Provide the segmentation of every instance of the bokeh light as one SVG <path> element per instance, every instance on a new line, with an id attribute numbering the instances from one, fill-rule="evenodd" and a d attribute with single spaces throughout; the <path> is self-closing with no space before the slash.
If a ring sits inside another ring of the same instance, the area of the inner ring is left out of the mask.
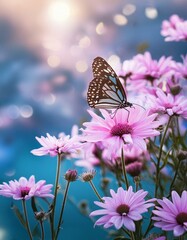
<path id="1" fill-rule="evenodd" d="M 121 14 L 118 14 L 114 15 L 114 19 L 113 17 L 114 22 L 118 25 L 126 25 L 128 22 L 127 18 L 123 15 Z"/>
<path id="2" fill-rule="evenodd" d="M 123 14 L 127 16 L 132 15 L 136 10 L 136 6 L 133 4 L 126 4 L 123 8 Z"/>
<path id="3" fill-rule="evenodd" d="M 147 18 L 153 19 L 157 18 L 158 14 L 158 12 L 156 8 L 152 7 L 147 7 L 145 10 L 145 14 Z"/>

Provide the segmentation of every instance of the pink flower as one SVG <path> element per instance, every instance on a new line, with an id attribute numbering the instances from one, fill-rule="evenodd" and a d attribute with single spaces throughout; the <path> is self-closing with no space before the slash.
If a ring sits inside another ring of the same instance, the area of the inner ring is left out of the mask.
<path id="1" fill-rule="evenodd" d="M 181 77 L 185 78 L 186 80 L 187 78 L 187 54 L 186 56 L 182 56 L 183 63 L 176 63 L 175 71 L 176 70 L 179 74 L 180 72 Z"/>
<path id="2" fill-rule="evenodd" d="M 170 57 L 168 57 L 162 56 L 158 61 L 153 59 L 152 58 L 151 54 L 148 52 L 143 53 L 145 54 L 139 54 L 134 57 L 134 60 L 138 61 L 144 68 L 145 69 L 144 74 L 141 78 L 151 82 L 149 83 L 152 83 L 155 79 L 159 79 L 169 73 L 173 64 L 172 58 Z"/>
<path id="3" fill-rule="evenodd" d="M 144 73 L 145 69 L 144 66 L 134 59 L 130 59 L 132 60 L 127 60 L 123 62 L 121 75 L 126 79 L 135 80 L 133 79 L 137 80 L 135 79 L 140 79 Z"/>
<path id="4" fill-rule="evenodd" d="M 76 160 L 75 164 L 78 166 L 84 167 L 89 169 L 100 164 L 99 154 L 101 156 L 102 146 L 101 142 L 95 143 L 85 142 L 87 143 L 82 144 L 82 146 L 81 150 L 78 152 L 79 153 L 74 155 L 75 158 L 78 158 L 78 160 Z"/>
<path id="5" fill-rule="evenodd" d="M 152 106 L 152 112 L 158 112 L 156 113 L 166 114 L 170 116 L 177 115 L 175 116 L 180 116 L 184 118 L 187 118 L 187 101 L 186 97 L 183 96 L 179 94 L 179 95 L 174 96 L 169 93 L 168 94 L 163 92 L 161 89 L 157 89 L 155 93 L 156 97 L 156 98 L 154 102 L 154 106 Z"/>
<path id="6" fill-rule="evenodd" d="M 3 182 L 3 184 L 0 184 L 0 195 L 7 197 L 11 197 L 16 200 L 24 199 L 27 200 L 34 196 L 39 197 L 48 197 L 52 198 L 54 197 L 53 194 L 50 193 L 53 185 L 51 184 L 45 184 L 46 182 L 45 180 L 41 180 L 37 182 L 35 182 L 35 178 L 32 174 L 28 181 L 25 177 L 21 177 L 19 180 L 9 181 L 9 184 Z"/>
<path id="7" fill-rule="evenodd" d="M 91 142 L 103 141 L 105 145 L 109 146 L 111 152 L 116 152 L 120 149 L 125 145 L 130 148 L 135 145 L 143 150 L 146 150 L 146 143 L 144 139 L 150 137 L 154 136 L 159 135 L 159 131 L 155 130 L 159 125 L 159 121 L 154 121 L 157 115 L 158 114 L 149 115 L 148 111 L 141 108 L 130 108 L 128 111 L 124 109 L 119 109 L 112 119 L 110 115 L 106 110 L 101 110 L 101 113 L 104 118 L 97 115 L 91 111 L 88 111 L 93 118 L 91 122 L 87 122 L 83 124 L 86 128 L 83 132 L 84 132 L 84 137 L 82 138 L 86 141 Z"/>
<path id="8" fill-rule="evenodd" d="M 145 161 L 149 159 L 150 159 L 150 157 L 147 151 L 143 151 L 139 148 L 134 146 L 129 150 L 128 148 L 124 147 L 124 156 L 126 168 L 127 173 L 134 177 L 134 176 L 138 176 L 141 172 Z M 106 148 L 103 152 L 102 157 L 103 161 L 106 165 L 111 171 L 115 172 L 122 169 L 121 164 L 121 151 L 117 151 L 119 152 L 115 154 L 114 153 L 107 149 Z"/>
<path id="9" fill-rule="evenodd" d="M 95 225 L 104 225 L 104 228 L 108 228 L 114 225 L 116 229 L 119 229 L 124 226 L 125 227 L 129 230 L 134 232 L 136 230 L 134 221 L 138 221 L 142 219 L 142 214 L 148 211 L 147 209 L 152 206 L 154 206 L 154 204 L 149 202 L 154 201 L 152 200 L 145 201 L 144 199 L 148 192 L 144 191 L 145 190 L 140 190 L 134 193 L 131 186 L 130 186 L 128 190 L 124 190 L 122 187 L 118 188 L 117 192 L 116 193 L 112 190 L 110 190 L 111 197 L 103 197 L 104 203 L 100 202 L 93 202 L 97 205 L 104 209 L 94 211 L 89 215 L 91 216 L 104 215 L 96 221 Z"/>
<path id="10" fill-rule="evenodd" d="M 70 138 L 69 134 L 68 136 L 63 135 L 59 138 L 58 139 L 54 136 L 51 136 L 51 135 L 47 133 L 47 137 L 43 137 L 43 136 L 40 138 L 36 137 L 36 139 L 42 146 L 41 148 L 32 150 L 31 153 L 38 156 L 41 156 L 49 154 L 51 156 L 55 156 L 59 154 L 62 154 L 67 155 L 73 153 L 75 153 L 80 147 L 80 143 L 78 143 L 76 138 Z"/>
<path id="11" fill-rule="evenodd" d="M 171 201 L 164 197 L 163 200 L 157 200 L 160 206 L 156 206 L 156 210 L 152 210 L 155 215 L 157 215 L 151 218 L 156 221 L 153 225 L 159 228 L 160 228 L 165 231 L 173 231 L 175 237 L 176 236 L 180 236 L 187 232 L 187 191 L 183 191 L 181 197 L 180 197 L 176 191 L 172 191 L 172 201 Z"/>
<path id="12" fill-rule="evenodd" d="M 185 21 L 182 19 L 177 15 L 172 15 L 169 20 L 170 21 L 164 20 L 162 24 L 161 35 L 165 37 L 165 41 L 176 41 L 187 40 L 187 21 Z"/>
<path id="13" fill-rule="evenodd" d="M 173 68 L 174 68 L 175 64 L 171 57 L 167 57 L 167 58 L 163 56 L 158 60 L 154 60 L 149 52 L 145 52 L 144 54 L 139 54 L 135 56 L 132 60 L 124 62 L 123 67 L 124 69 L 122 74 L 123 78 L 127 79 L 126 86 L 127 89 L 133 93 L 134 93 L 134 91 L 138 92 L 143 93 L 147 92 L 147 87 L 158 86 L 163 85 L 163 82 L 167 82 L 167 79 L 171 79 L 172 76 L 175 76 L 175 72 Z"/>

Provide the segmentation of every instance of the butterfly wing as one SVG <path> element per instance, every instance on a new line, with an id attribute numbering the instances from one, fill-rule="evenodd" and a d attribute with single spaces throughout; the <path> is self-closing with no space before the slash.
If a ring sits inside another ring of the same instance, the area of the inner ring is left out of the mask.
<path id="1" fill-rule="evenodd" d="M 123 96 L 123 101 L 127 99 L 126 94 L 122 85 L 119 79 L 119 78 L 115 72 L 109 64 L 101 57 L 96 57 L 93 62 L 92 67 L 94 78 L 98 78 L 107 79 L 109 81 L 113 82 L 114 86 L 115 84 Z"/>
<path id="2" fill-rule="evenodd" d="M 89 106 L 93 108 L 106 109 L 115 109 L 119 107 L 122 102 L 123 102 L 124 98 L 123 91 L 122 93 L 118 86 L 118 85 L 115 84 L 116 80 L 115 76 L 113 81 L 107 78 L 96 77 L 90 82 L 87 94 L 87 99 Z"/>

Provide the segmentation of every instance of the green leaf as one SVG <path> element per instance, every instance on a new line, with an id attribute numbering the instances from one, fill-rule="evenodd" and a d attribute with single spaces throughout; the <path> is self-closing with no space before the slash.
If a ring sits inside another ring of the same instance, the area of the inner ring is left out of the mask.
<path id="1" fill-rule="evenodd" d="M 113 239 L 115 240 L 119 240 L 124 239 L 124 240 L 128 240 L 130 239 L 123 236 L 119 236 Z"/>
<path id="2" fill-rule="evenodd" d="M 35 237 L 39 237 L 41 233 L 40 234 L 39 224 L 37 224 L 34 228 L 32 232 L 32 235 Z"/>
<path id="3" fill-rule="evenodd" d="M 22 225 L 26 228 L 26 223 L 24 218 L 22 214 L 19 209 L 18 209 L 16 205 L 13 204 L 11 208 L 12 208 L 13 211 L 19 220 Z"/>

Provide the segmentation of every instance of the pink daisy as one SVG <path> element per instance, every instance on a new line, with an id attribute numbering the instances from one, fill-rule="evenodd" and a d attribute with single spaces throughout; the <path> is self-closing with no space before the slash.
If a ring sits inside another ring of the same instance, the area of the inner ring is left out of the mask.
<path id="1" fill-rule="evenodd" d="M 126 79 L 135 80 L 133 79 L 137 80 L 135 79 L 140 79 L 144 73 L 145 69 L 145 67 L 137 61 L 134 59 L 130 59 L 132 60 L 127 60 L 123 62 L 121 75 Z"/>
<path id="2" fill-rule="evenodd" d="M 59 154 L 62 154 L 67 155 L 73 153 L 74 153 L 80 148 L 80 144 L 77 140 L 76 138 L 70 138 L 70 136 L 61 135 L 61 137 L 57 139 L 55 136 L 51 136 L 51 135 L 47 133 L 47 137 L 43 137 L 43 136 L 40 138 L 36 137 L 36 139 L 42 146 L 41 148 L 32 150 L 31 153 L 38 156 L 41 156 L 49 154 L 51 156 L 55 156 Z"/>
<path id="3" fill-rule="evenodd" d="M 124 62 L 124 66 L 129 67 L 126 72 L 124 69 L 124 72 L 123 77 L 127 79 L 127 86 L 128 91 L 132 91 L 132 95 L 133 94 L 135 90 L 140 93 L 144 93 L 148 92 L 147 87 L 154 86 L 158 86 L 163 85 L 163 82 L 167 82 L 167 79 L 171 79 L 172 76 L 175 76 L 175 72 L 173 68 L 175 64 L 171 57 L 167 57 L 167 58 L 163 56 L 158 60 L 154 60 L 149 52 L 145 52 L 144 54 L 139 54 L 134 57 L 131 61 L 126 61 Z"/>
<path id="4" fill-rule="evenodd" d="M 148 208 L 154 206 L 154 204 L 149 202 L 153 201 L 153 199 L 151 200 L 145 201 L 145 196 L 149 193 L 143 190 L 140 190 L 134 193 L 131 186 L 130 186 L 128 190 L 124 190 L 122 187 L 118 188 L 118 189 L 116 193 L 112 190 L 110 190 L 111 197 L 103 197 L 104 202 L 94 202 L 95 204 L 104 209 L 94 211 L 89 215 L 91 216 L 104 215 L 96 221 L 95 225 L 104 225 L 104 228 L 108 228 L 114 225 L 116 229 L 120 229 L 124 226 L 125 227 L 129 230 L 134 232 L 136 230 L 134 221 L 138 221 L 142 219 L 142 214 L 148 211 Z"/>
<path id="5" fill-rule="evenodd" d="M 84 134 L 83 138 L 85 141 L 92 142 L 102 141 L 109 146 L 111 152 L 116 152 L 124 146 L 124 144 L 130 148 L 135 145 L 143 150 L 146 150 L 146 145 L 145 138 L 156 136 L 160 134 L 156 129 L 159 125 L 159 121 L 155 121 L 157 114 L 148 115 L 150 114 L 142 108 L 130 108 L 128 111 L 124 109 L 119 109 L 112 119 L 111 116 L 107 111 L 101 109 L 101 113 L 103 118 L 97 115 L 92 111 L 88 111 L 93 118 L 91 122 L 87 122 L 82 124 L 87 128 L 83 130 Z"/>
<path id="6" fill-rule="evenodd" d="M 81 149 L 78 153 L 73 156 L 79 160 L 76 160 L 75 164 L 78 166 L 84 167 L 89 169 L 100 164 L 100 160 L 99 157 L 101 154 L 102 149 L 101 144 L 100 142 L 96 143 L 91 143 L 85 142 L 87 143 L 82 144 L 82 148 Z"/>
<path id="7" fill-rule="evenodd" d="M 144 75 L 143 75 L 142 79 L 144 79 L 150 81 L 152 84 L 155 79 L 159 79 L 169 73 L 173 64 L 172 58 L 170 57 L 168 57 L 162 56 L 158 61 L 153 59 L 152 58 L 151 54 L 148 52 L 143 53 L 145 54 L 139 54 L 134 57 L 134 60 L 138 61 L 145 69 Z"/>
<path id="8" fill-rule="evenodd" d="M 176 70 L 179 74 L 180 72 L 181 77 L 185 78 L 186 80 L 187 78 L 187 55 L 183 56 L 182 57 L 183 62 L 181 63 L 176 63 L 175 71 Z"/>
<path id="9" fill-rule="evenodd" d="M 185 21 L 178 16 L 178 15 L 175 14 L 170 17 L 169 22 L 168 20 L 164 20 L 162 24 L 161 35 L 165 37 L 165 41 L 176 41 L 187 40 L 187 21 Z"/>
<path id="10" fill-rule="evenodd" d="M 187 117 L 187 100 L 185 96 L 178 94 L 180 95 L 173 96 L 172 94 L 168 93 L 168 94 L 163 92 L 161 89 L 156 89 L 155 93 L 156 97 L 156 101 L 155 99 L 154 104 L 152 107 L 152 111 L 155 112 L 163 114 L 167 114 L 169 116 L 174 116 L 172 115 L 180 116 L 186 119 Z"/>
<path id="11" fill-rule="evenodd" d="M 171 201 L 164 197 L 163 200 L 157 200 L 160 206 L 156 206 L 156 210 L 152 210 L 155 215 L 157 215 L 151 218 L 155 221 L 154 226 L 160 228 L 165 231 L 173 231 L 175 237 L 176 236 L 180 236 L 187 232 L 187 191 L 183 191 L 181 197 L 180 197 L 176 191 L 172 191 L 172 201 Z"/>
<path id="12" fill-rule="evenodd" d="M 19 180 L 9 181 L 9 184 L 3 182 L 3 184 L 0 184 L 0 195 L 7 197 L 11 197 L 16 200 L 24 199 L 27 200 L 34 196 L 39 197 L 48 197 L 52 198 L 54 197 L 53 194 L 50 193 L 53 185 L 51 184 L 45 184 L 46 182 L 45 180 L 41 180 L 37 182 L 35 182 L 35 178 L 32 174 L 28 181 L 25 177 L 21 177 Z"/>

